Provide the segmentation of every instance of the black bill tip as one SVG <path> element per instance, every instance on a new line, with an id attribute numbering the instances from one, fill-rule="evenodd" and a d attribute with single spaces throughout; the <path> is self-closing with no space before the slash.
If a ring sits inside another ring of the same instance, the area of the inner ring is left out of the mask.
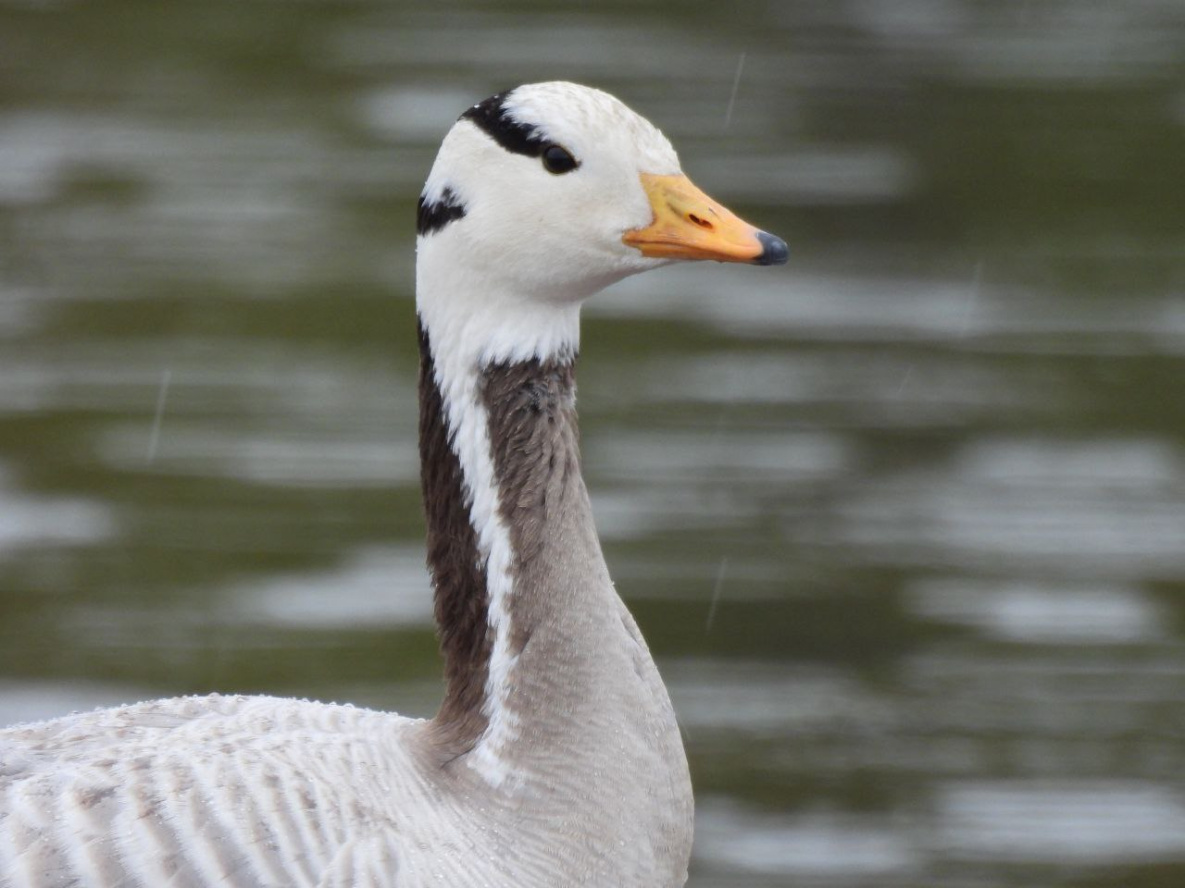
<path id="1" fill-rule="evenodd" d="M 781 265 L 787 262 L 789 253 L 788 246 L 784 240 L 761 230 L 756 236 L 763 247 L 763 251 L 753 262 L 759 265 Z"/>

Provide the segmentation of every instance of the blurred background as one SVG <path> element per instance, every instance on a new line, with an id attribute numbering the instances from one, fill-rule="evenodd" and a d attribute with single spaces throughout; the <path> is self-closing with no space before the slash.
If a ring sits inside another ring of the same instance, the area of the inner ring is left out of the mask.
<path id="1" fill-rule="evenodd" d="M 686 732 L 700 807 L 692 886 L 761 886 L 1178 886 L 1185 883 L 1185 12 L 1181 0 L 855 0 L 749 3 L 144 2 L 0 0 L 0 724 L 155 696 L 222 690 L 308 696 L 430 715 L 441 692 L 423 556 L 415 442 L 414 203 L 442 135 L 468 104 L 516 83 L 564 77 L 608 89 L 665 129 L 698 185 L 792 245 L 785 269 L 685 265 L 627 282 L 587 305 L 580 384 L 586 471 L 612 572 L 661 663 Z"/>

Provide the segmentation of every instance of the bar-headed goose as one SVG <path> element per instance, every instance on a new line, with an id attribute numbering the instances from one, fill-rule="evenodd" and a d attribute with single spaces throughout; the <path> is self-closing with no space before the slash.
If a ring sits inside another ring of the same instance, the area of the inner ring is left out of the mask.
<path id="1" fill-rule="evenodd" d="M 608 577 L 578 462 L 574 375 L 580 302 L 615 280 L 683 258 L 782 264 L 786 244 L 740 220 L 685 179 L 675 152 L 657 129 L 606 93 L 568 83 L 545 83 L 516 88 L 471 107 L 447 134 L 423 191 L 418 213 L 417 304 L 419 319 L 422 480 L 428 527 L 428 553 L 447 682 L 444 703 L 432 720 L 283 698 L 211 696 L 161 700 L 0 731 L 0 884 L 7 886 L 499 886 L 678 886 L 685 882 L 692 835 L 693 801 L 686 760 L 671 703 L 643 639 Z"/>

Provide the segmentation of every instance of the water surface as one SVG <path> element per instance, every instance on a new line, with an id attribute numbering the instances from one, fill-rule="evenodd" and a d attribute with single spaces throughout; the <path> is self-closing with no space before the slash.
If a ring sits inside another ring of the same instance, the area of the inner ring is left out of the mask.
<path id="1" fill-rule="evenodd" d="M 580 376 L 585 467 L 611 570 L 663 667 L 686 733 L 700 805 L 693 886 L 1166 886 L 1185 880 L 1185 401 L 1179 394 L 1185 367 L 1185 13 L 1175 0 L 1104 3 L 861 0 L 834 4 L 457 4 L 425 11 L 390 2 L 0 2 L 0 723 L 156 696 L 222 690 L 307 696 L 430 714 L 440 696 L 416 480 L 413 281 L 414 201 L 443 132 L 466 105 L 512 83 L 560 77 L 608 88 L 663 127 L 702 187 L 792 244 L 786 269 L 681 266 L 626 282 L 587 306 Z"/>

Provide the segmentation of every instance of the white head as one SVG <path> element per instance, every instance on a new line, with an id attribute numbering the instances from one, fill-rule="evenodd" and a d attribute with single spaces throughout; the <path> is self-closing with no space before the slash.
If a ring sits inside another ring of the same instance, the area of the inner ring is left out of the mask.
<path id="1" fill-rule="evenodd" d="M 421 195 L 417 247 L 417 309 L 434 342 L 449 340 L 450 349 L 462 347 L 481 363 L 574 351 L 578 342 L 578 310 L 580 301 L 621 278 L 687 257 L 766 263 L 785 261 L 785 244 L 745 224 L 694 187 L 682 176 L 677 154 L 659 130 L 609 94 L 572 83 L 552 82 L 522 86 L 486 100 L 468 110 L 446 135 Z"/>

